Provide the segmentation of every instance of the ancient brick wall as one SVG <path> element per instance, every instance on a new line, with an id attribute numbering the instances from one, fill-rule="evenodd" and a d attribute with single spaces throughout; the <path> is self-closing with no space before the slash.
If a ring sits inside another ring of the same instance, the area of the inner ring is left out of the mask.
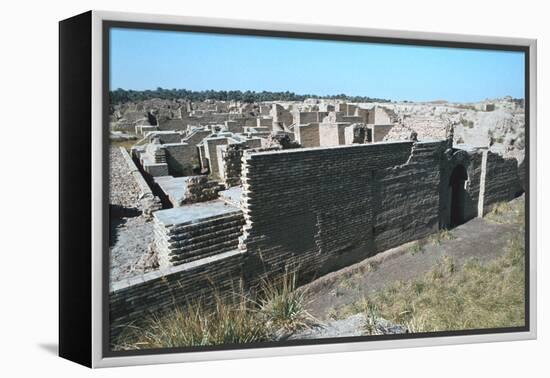
<path id="1" fill-rule="evenodd" d="M 256 126 L 260 127 L 262 126 L 272 128 L 273 120 L 273 119 L 269 117 L 263 118 L 260 117 L 256 119 Z"/>
<path id="2" fill-rule="evenodd" d="M 226 146 L 219 146 L 216 148 L 224 147 L 223 151 L 218 151 L 218 157 L 221 157 L 220 175 L 223 179 L 224 183 L 228 187 L 236 186 L 241 184 L 241 179 L 242 157 L 245 146 L 238 144 L 233 144 Z"/>
<path id="3" fill-rule="evenodd" d="M 282 271 L 288 265 L 301 267 L 304 276 L 315 276 L 360 260 L 381 250 L 424 236 L 438 227 L 439 161 L 437 154 L 441 152 L 441 143 L 419 144 L 411 157 L 412 142 L 400 142 L 335 147 L 323 149 L 303 149 L 274 152 L 245 153 L 243 160 L 243 195 L 246 226 L 240 246 L 248 251 L 244 272 L 248 281 L 254 280 L 258 273 Z"/>
<path id="4" fill-rule="evenodd" d="M 297 111 L 293 113 L 293 118 L 294 116 L 293 122 L 297 125 L 312 123 L 317 123 L 322 121 L 324 117 L 328 116 L 328 112 L 301 112 Z"/>
<path id="5" fill-rule="evenodd" d="M 513 158 L 505 158 L 492 152 L 488 152 L 487 159 L 486 171 L 484 205 L 484 212 L 488 212 L 496 202 L 507 201 L 512 199 L 523 190 L 520 179 L 517 160 Z"/>
<path id="6" fill-rule="evenodd" d="M 193 163 L 198 160 L 198 155 L 196 146 L 182 143 L 177 143 L 175 144 L 165 144 L 163 147 L 166 153 L 166 160 L 168 167 L 169 174 L 173 176 L 183 176 L 192 174 Z"/>
<path id="7" fill-rule="evenodd" d="M 295 137 L 297 142 L 301 144 L 304 147 L 320 147 L 319 124 L 317 123 L 311 123 L 306 125 L 296 125 L 294 128 Z"/>
<path id="8" fill-rule="evenodd" d="M 190 145 L 194 146 L 198 144 L 204 139 L 213 133 L 209 130 L 203 130 L 197 129 L 192 132 L 186 137 L 182 139 L 182 142 L 186 143 Z"/>
<path id="9" fill-rule="evenodd" d="M 178 306 L 184 306 L 199 301 L 206 306 L 211 305 L 217 295 L 224 297 L 229 297 L 240 292 L 241 282 L 242 253 L 237 250 L 233 250 L 188 263 L 156 271 L 113 283 L 110 289 L 110 303 L 109 312 L 112 337 L 120 332 L 122 327 L 132 322 L 145 320 L 148 314 L 163 312 L 171 310 Z"/>
<path id="10" fill-rule="evenodd" d="M 190 120 L 186 119 L 187 122 L 183 122 L 185 121 L 181 119 L 160 119 L 159 122 L 158 128 L 161 130 L 180 130 L 184 129 L 187 125 L 187 123 L 194 123 Z M 194 124 L 198 124 L 198 121 L 195 120 Z"/>
<path id="11" fill-rule="evenodd" d="M 161 144 L 177 143 L 181 143 L 182 135 L 179 133 L 173 132 L 175 133 L 153 133 L 149 138 L 150 140 L 154 136 L 158 137 L 160 141 Z"/>
<path id="12" fill-rule="evenodd" d="M 319 138 L 320 146 L 332 146 L 341 145 L 345 144 L 345 128 L 351 125 L 348 123 L 321 123 L 319 126 Z"/>
<path id="13" fill-rule="evenodd" d="M 142 319 L 149 313 L 169 310 L 178 305 L 185 305 L 199 299 L 206 305 L 214 300 L 215 294 L 230 296 L 237 292 L 254 288 L 265 275 L 277 275 L 289 268 L 299 268 L 302 282 L 362 260 L 379 252 L 429 235 L 440 228 L 444 206 L 449 196 L 449 179 L 454 168 L 462 165 L 466 171 L 465 191 L 469 202 L 465 202 L 465 216 L 473 218 L 483 188 L 486 208 L 499 201 L 512 199 L 520 188 L 516 160 L 480 151 L 448 150 L 446 141 L 420 142 L 403 141 L 399 142 L 337 146 L 326 148 L 307 148 L 257 152 L 245 149 L 242 159 L 242 201 L 244 221 L 240 217 L 227 219 L 232 226 L 218 228 L 219 224 L 182 230 L 189 233 L 167 232 L 165 238 L 171 264 L 185 262 L 177 266 L 164 265 L 161 270 L 111 284 L 110 311 L 113 335 L 120 330 L 115 326 Z M 237 243 L 236 237 L 241 230 L 242 234 Z M 211 251 L 212 243 L 218 251 Z"/>
<path id="14" fill-rule="evenodd" d="M 211 137 L 213 138 L 208 138 L 204 140 L 205 154 L 206 158 L 208 161 L 208 166 L 210 174 L 213 178 L 219 178 L 219 173 L 220 169 L 218 161 L 217 146 L 222 145 L 228 145 L 228 139 L 224 137 Z"/>
<path id="15" fill-rule="evenodd" d="M 440 164 L 443 151 L 443 142 L 434 142 L 432 143 L 417 143 L 413 145 L 410 158 L 406 163 L 373 172 L 373 189 L 371 193 L 373 198 L 375 219 L 372 232 L 374 240 L 373 252 L 379 252 L 397 246 L 406 242 L 424 237 L 438 230 L 439 226 L 439 202 Z"/>
<path id="16" fill-rule="evenodd" d="M 372 132 L 373 134 L 372 138 L 373 142 L 378 142 L 383 141 L 386 136 L 390 131 L 393 127 L 393 123 L 388 125 L 373 125 L 372 128 Z"/>

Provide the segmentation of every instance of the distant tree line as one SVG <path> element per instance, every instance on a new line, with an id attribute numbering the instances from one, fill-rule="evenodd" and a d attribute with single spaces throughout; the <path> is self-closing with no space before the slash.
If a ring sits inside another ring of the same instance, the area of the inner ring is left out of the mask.
<path id="1" fill-rule="evenodd" d="M 127 102 L 136 102 L 155 98 L 164 99 L 182 99 L 189 100 L 194 102 L 207 100 L 230 101 L 252 102 L 275 101 L 303 101 L 308 98 L 341 99 L 350 102 L 391 102 L 390 100 L 377 98 L 373 98 L 366 96 L 348 96 L 344 94 L 330 95 L 323 96 L 308 94 L 297 94 L 288 91 L 284 92 L 280 92 L 262 91 L 263 92 L 232 90 L 228 91 L 220 90 L 219 91 L 213 90 L 196 91 L 184 89 L 168 89 L 158 88 L 155 90 L 145 90 L 141 91 L 131 90 L 125 90 L 120 88 L 110 92 L 110 103 L 114 105 Z"/>

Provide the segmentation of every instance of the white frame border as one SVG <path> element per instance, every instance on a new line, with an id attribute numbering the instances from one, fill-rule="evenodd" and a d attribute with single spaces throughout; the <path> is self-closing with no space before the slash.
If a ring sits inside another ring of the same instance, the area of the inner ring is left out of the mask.
<path id="1" fill-rule="evenodd" d="M 537 40 L 533 39 L 407 31 L 306 24 L 277 23 L 243 20 L 177 16 L 99 11 L 92 11 L 92 242 L 92 367 L 107 367 L 214 360 L 322 353 L 343 352 L 474 343 L 537 339 L 537 289 L 536 261 L 537 257 L 537 183 L 536 179 L 537 151 L 536 141 L 537 129 L 537 88 L 536 84 L 537 70 Z M 333 344 L 325 344 L 214 351 L 156 354 L 116 357 L 103 357 L 102 352 L 103 343 L 102 336 L 102 251 L 103 241 L 102 211 L 103 187 L 102 164 L 102 107 L 102 24 L 103 20 L 165 24 L 175 24 L 261 30 L 367 36 L 371 37 L 413 39 L 432 41 L 518 45 L 529 47 L 530 55 L 529 77 L 530 99 L 529 159 L 530 167 L 529 177 L 530 203 L 529 213 L 530 219 L 530 233 L 529 237 L 530 253 L 530 331 L 506 333 L 376 341 L 367 341 Z"/>

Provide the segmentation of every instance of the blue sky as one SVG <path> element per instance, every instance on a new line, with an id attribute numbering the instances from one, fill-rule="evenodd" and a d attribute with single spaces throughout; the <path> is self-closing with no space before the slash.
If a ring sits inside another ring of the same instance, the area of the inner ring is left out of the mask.
<path id="1" fill-rule="evenodd" d="M 398 100 L 424 101 L 441 99 L 460 102 L 470 102 L 509 95 L 520 98 L 524 97 L 524 53 L 516 52 L 426 47 L 350 42 L 309 40 L 282 38 L 224 35 L 200 33 L 142 30 L 113 28 L 111 32 L 110 88 L 142 90 L 160 87 L 196 90 L 221 90 L 290 91 L 299 94 L 333 95 L 341 93 Z"/>

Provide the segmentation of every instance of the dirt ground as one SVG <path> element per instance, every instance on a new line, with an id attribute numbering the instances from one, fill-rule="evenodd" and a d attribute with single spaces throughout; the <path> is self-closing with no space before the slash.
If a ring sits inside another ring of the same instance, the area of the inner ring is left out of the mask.
<path id="1" fill-rule="evenodd" d="M 451 230 L 450 240 L 441 240 L 439 244 L 429 240 L 424 241 L 422 248 L 418 248 L 415 241 L 384 252 L 358 263 L 322 277 L 303 287 L 308 292 L 308 312 L 320 321 L 329 320 L 332 313 L 337 309 L 353 303 L 370 294 L 388 287 L 398 281 L 408 281 L 421 276 L 431 270 L 444 256 L 450 256 L 459 270 L 469 259 L 476 259 L 482 263 L 492 260 L 504 254 L 505 247 L 512 234 L 518 231 L 520 226 L 512 222 L 495 222 L 495 219 L 483 218 L 475 218 Z M 523 204 L 523 199 L 517 199 L 516 204 Z"/>

